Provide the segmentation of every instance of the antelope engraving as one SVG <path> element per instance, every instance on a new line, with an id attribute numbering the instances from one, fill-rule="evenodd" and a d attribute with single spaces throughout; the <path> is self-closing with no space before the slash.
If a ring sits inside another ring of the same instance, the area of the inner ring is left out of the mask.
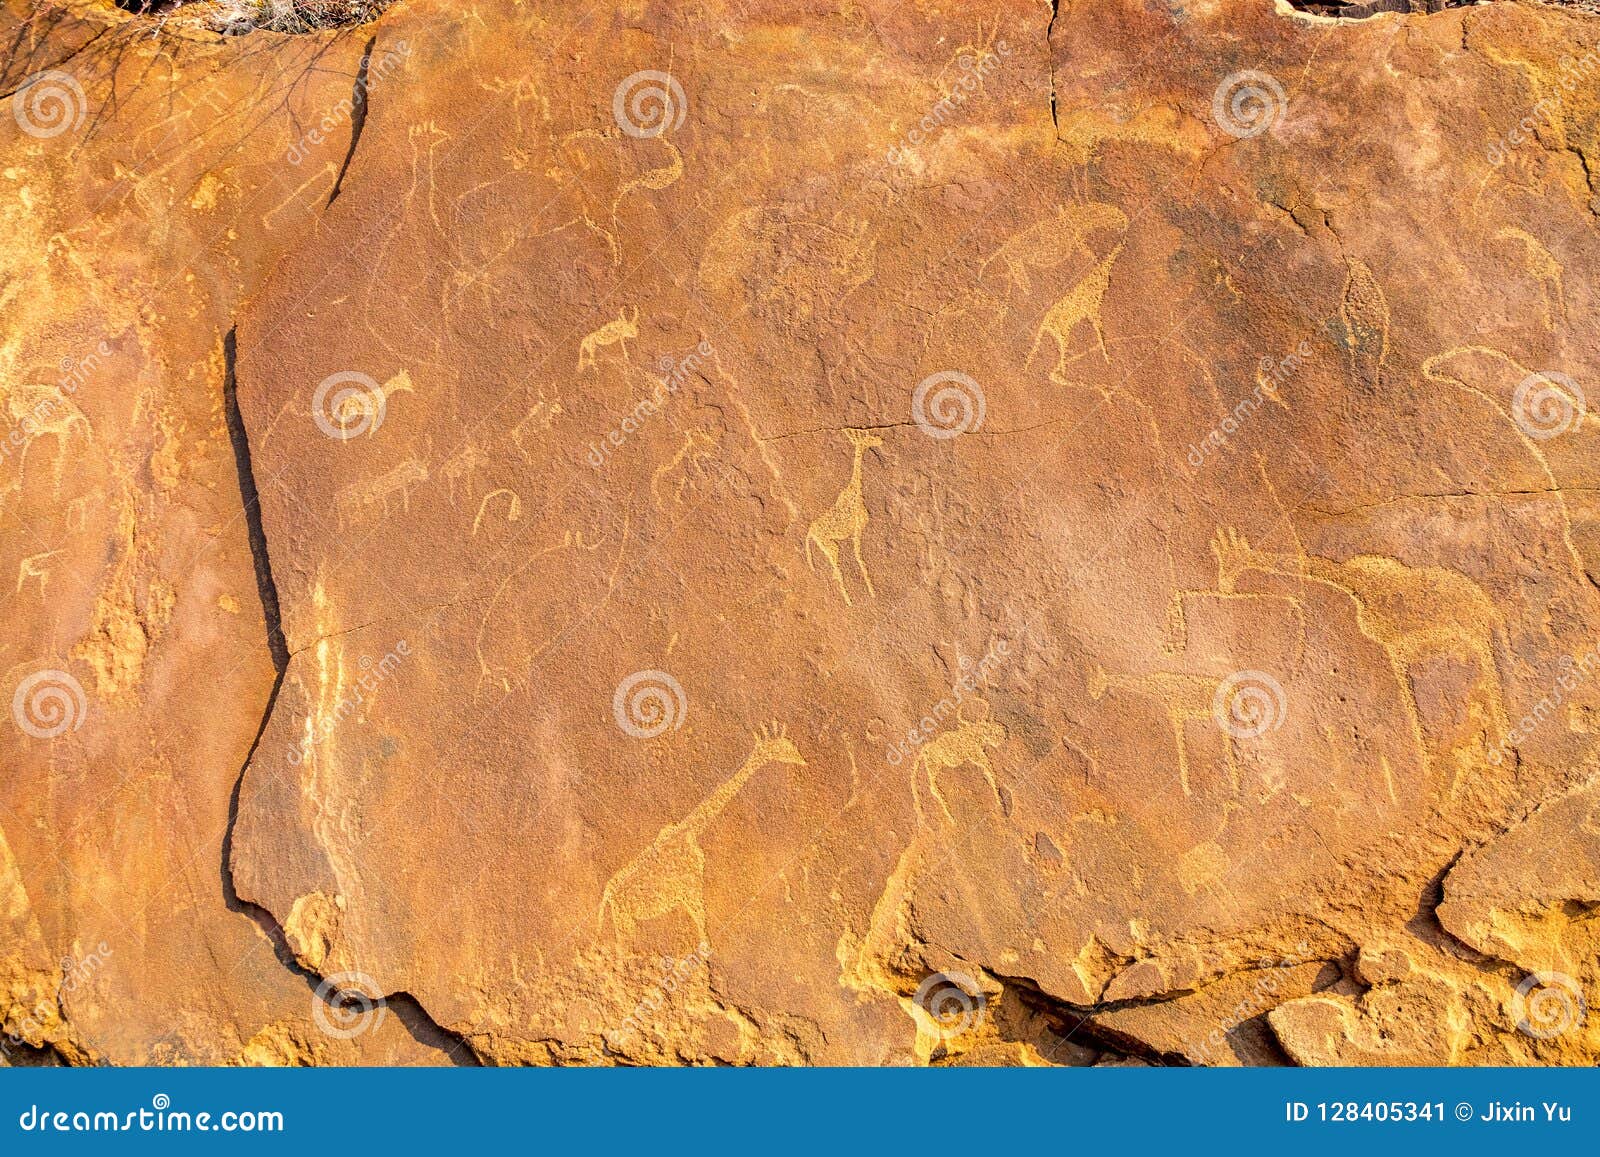
<path id="1" fill-rule="evenodd" d="M 578 372 L 596 365 L 596 354 L 601 348 L 615 344 L 620 345 L 625 361 L 627 357 L 626 341 L 637 337 L 638 307 L 633 307 L 631 318 L 626 308 L 621 309 L 616 319 L 608 322 L 582 339 L 580 343 L 580 353 L 577 365 Z"/>

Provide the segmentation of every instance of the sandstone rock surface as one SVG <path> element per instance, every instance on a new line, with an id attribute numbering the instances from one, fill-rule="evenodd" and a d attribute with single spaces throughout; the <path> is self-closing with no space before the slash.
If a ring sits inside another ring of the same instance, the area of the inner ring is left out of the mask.
<path id="1" fill-rule="evenodd" d="M 11 1059 L 176 1063 L 1595 1063 L 1600 849 L 1600 440 L 1596 317 L 1600 21 L 1521 1 L 1338 21 L 1263 0 L 936 5 L 399 3 L 358 29 L 218 36 L 204 21 L 8 1 L 0 142 L 2 407 L 16 430 L 0 472 L 5 676 L 14 722 L 0 744 L 0 999 Z"/>

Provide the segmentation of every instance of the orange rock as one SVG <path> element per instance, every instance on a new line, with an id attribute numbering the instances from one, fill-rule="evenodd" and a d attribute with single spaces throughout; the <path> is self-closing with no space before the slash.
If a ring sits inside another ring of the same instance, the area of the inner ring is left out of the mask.
<path id="1" fill-rule="evenodd" d="M 911 9 L 794 12 L 771 4 L 582 15 L 555 4 L 405 0 L 361 33 L 219 37 L 188 21 L 160 31 L 91 3 L 45 18 L 12 4 L 9 76 L 28 112 L 0 143 L 0 212 L 18 241 L 0 379 L 17 425 L 55 398 L 0 474 L 0 513 L 19 574 L 6 677 L 37 710 L 2 741 L 21 776 L 0 791 L 0 906 L 18 948 L 0 967 L 8 1026 L 62 959 L 104 941 L 114 952 L 27 1045 L 113 1061 L 670 1063 L 1595 1062 L 1592 809 L 1600 569 L 1594 306 L 1594 19 L 1524 3 L 1336 22 L 1253 0 L 1171 11 L 1125 0 L 1060 8 L 1009 2 L 960 22 Z M 83 383 L 50 390 L 69 356 Z"/>

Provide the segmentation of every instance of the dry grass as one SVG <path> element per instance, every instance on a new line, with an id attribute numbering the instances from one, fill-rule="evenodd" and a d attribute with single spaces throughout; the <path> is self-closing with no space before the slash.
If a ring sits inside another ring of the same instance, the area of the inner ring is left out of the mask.
<path id="1" fill-rule="evenodd" d="M 190 20 L 215 30 L 236 35 L 259 29 L 288 33 L 303 33 L 362 24 L 372 21 L 396 0 L 115 0 L 125 10 L 162 19 Z"/>
<path id="2" fill-rule="evenodd" d="M 285 33 L 302 33 L 366 23 L 376 18 L 394 0 L 220 0 L 212 25 L 226 31 L 260 28 Z"/>

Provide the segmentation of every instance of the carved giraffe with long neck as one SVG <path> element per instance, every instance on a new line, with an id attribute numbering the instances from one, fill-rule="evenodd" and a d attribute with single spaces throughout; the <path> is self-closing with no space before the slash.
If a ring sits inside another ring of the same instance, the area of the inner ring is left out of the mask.
<path id="1" fill-rule="evenodd" d="M 812 567 L 811 545 L 813 541 L 830 564 L 846 604 L 852 605 L 839 563 L 839 544 L 849 539 L 860 572 L 870 595 L 875 597 L 875 592 L 861 555 L 861 535 L 868 521 L 868 513 L 862 494 L 862 472 L 863 456 L 866 450 L 883 444 L 882 439 L 866 430 L 846 428 L 843 432 L 854 448 L 853 464 L 851 477 L 831 508 L 812 522 L 807 532 L 806 551 L 808 567 Z"/>
<path id="2" fill-rule="evenodd" d="M 625 936 L 631 936 L 641 921 L 655 919 L 681 907 L 695 925 L 701 945 L 707 942 L 704 884 L 705 856 L 698 839 L 757 771 L 771 763 L 806 765 L 798 750 L 778 724 L 757 731 L 757 741 L 749 757 L 734 774 L 716 788 L 683 819 L 663 827 L 647 849 L 621 869 L 606 883 L 599 906 L 601 925 L 609 913 L 619 946 Z"/>

